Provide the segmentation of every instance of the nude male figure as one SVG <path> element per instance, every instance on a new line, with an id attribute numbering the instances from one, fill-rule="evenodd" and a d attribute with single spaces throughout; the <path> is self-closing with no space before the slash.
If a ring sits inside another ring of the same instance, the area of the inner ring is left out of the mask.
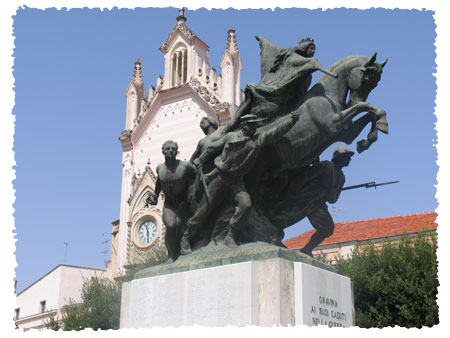
<path id="1" fill-rule="evenodd" d="M 156 170 L 157 176 L 154 193 L 150 193 L 148 197 L 146 206 L 151 205 L 156 205 L 160 192 L 163 191 L 165 195 L 165 199 L 163 209 L 163 221 L 166 227 L 165 240 L 165 244 L 168 250 L 169 262 L 173 262 L 177 258 L 179 251 L 179 242 L 178 238 L 181 233 L 178 228 L 181 227 L 183 218 L 185 218 L 188 212 L 188 204 L 187 200 L 189 188 L 195 177 L 195 169 L 190 163 L 176 159 L 178 152 L 178 146 L 176 142 L 169 140 L 164 143 L 162 147 L 162 152 L 165 157 L 165 162 L 158 165 Z"/>

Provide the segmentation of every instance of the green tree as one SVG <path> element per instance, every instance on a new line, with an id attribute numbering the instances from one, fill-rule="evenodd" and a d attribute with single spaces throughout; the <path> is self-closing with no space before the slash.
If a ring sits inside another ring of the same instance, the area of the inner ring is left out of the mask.
<path id="1" fill-rule="evenodd" d="M 64 307 L 65 312 L 60 323 L 51 318 L 45 327 L 50 329 L 57 330 L 61 329 L 65 331 L 75 330 L 79 331 L 89 327 L 95 330 L 119 329 L 121 287 L 120 283 L 114 282 L 108 279 L 94 276 L 89 279 L 85 280 L 82 286 L 81 297 L 81 303 L 76 303 L 70 298 L 69 304 Z"/>
<path id="2" fill-rule="evenodd" d="M 121 284 L 125 281 L 131 280 L 136 272 L 145 268 L 162 263 L 167 260 L 167 254 L 163 243 L 157 242 L 148 253 L 140 255 L 133 260 L 133 264 L 128 266 L 125 275 L 115 281 L 95 276 L 83 281 L 81 293 L 81 303 L 76 303 L 70 298 L 69 304 L 64 307 L 64 313 L 62 318 L 59 322 L 52 317 L 50 317 L 45 326 L 48 329 L 69 331 L 74 330 L 78 331 L 90 328 L 97 330 L 119 329 L 120 321 Z"/>
<path id="3" fill-rule="evenodd" d="M 421 232 L 415 237 L 408 237 L 405 233 L 399 241 L 386 241 L 378 248 L 371 243 L 367 246 L 355 250 L 350 258 L 338 260 L 336 266 L 339 271 L 352 279 L 355 303 L 355 315 L 356 325 L 363 328 L 396 326 L 407 327 L 430 327 L 439 323 L 437 296 L 439 283 L 437 273 L 438 265 L 436 252 L 437 246 L 437 236 L 427 237 L 425 233 Z"/>

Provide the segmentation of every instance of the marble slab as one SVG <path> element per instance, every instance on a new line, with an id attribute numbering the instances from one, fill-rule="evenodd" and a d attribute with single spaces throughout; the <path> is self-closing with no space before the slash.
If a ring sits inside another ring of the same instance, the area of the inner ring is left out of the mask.
<path id="1" fill-rule="evenodd" d="M 177 272 L 145 276 L 149 272 L 136 274 L 140 277 L 122 284 L 121 328 L 176 327 L 198 325 L 212 327 L 257 325 L 265 327 L 269 326 L 306 325 L 311 326 L 320 325 L 348 327 L 354 325 L 353 293 L 350 279 L 335 272 L 331 269 L 325 269 L 300 261 L 277 257 L 247 261 Z"/>

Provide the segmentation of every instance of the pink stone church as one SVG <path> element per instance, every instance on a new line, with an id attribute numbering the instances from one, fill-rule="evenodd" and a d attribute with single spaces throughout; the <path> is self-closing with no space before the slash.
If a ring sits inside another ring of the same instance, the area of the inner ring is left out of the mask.
<path id="1" fill-rule="evenodd" d="M 210 116 L 223 125 L 229 121 L 244 98 L 244 93 L 240 88 L 240 74 L 242 67 L 235 31 L 232 27 L 223 35 L 224 45 L 223 57 L 219 65 L 220 73 L 209 63 L 209 46 L 185 25 L 187 20 L 184 14 L 184 9 L 180 9 L 175 25 L 169 35 L 159 48 L 164 58 L 164 75 L 157 76 L 156 83 L 146 88 L 143 81 L 143 64 L 137 59 L 131 81 L 126 92 L 126 123 L 120 137 L 123 151 L 122 160 L 123 167 L 121 197 L 120 219 L 113 223 L 112 254 L 108 269 L 109 276 L 113 278 L 121 275 L 127 265 L 138 263 L 140 258 L 164 238 L 164 227 L 161 213 L 162 201 L 156 207 L 144 208 L 146 196 L 154 187 L 156 166 L 165 161 L 161 151 L 162 144 L 167 140 L 174 140 L 178 143 L 179 151 L 178 159 L 189 160 L 199 141 L 204 135 L 200 127 L 200 122 L 203 117 Z M 149 229 L 150 237 L 143 239 L 138 235 L 141 228 Z"/>

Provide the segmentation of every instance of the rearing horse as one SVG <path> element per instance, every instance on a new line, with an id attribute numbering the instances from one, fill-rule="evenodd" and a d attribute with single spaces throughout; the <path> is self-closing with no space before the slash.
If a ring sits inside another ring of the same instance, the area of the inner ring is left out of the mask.
<path id="1" fill-rule="evenodd" d="M 368 95 L 376 86 L 381 77 L 382 70 L 387 61 L 380 63 L 375 62 L 376 52 L 371 58 L 359 55 L 346 57 L 333 64 L 327 71 L 337 74 L 337 78 L 324 74 L 299 103 L 295 111 L 301 116 L 295 126 L 273 146 L 273 151 L 267 150 L 275 157 L 270 158 L 270 162 L 279 164 L 279 170 L 299 168 L 312 162 L 327 148 L 332 144 L 339 141 L 351 144 L 369 122 L 373 123 L 366 140 L 362 140 L 357 143 L 357 151 L 362 152 L 378 139 L 378 131 L 388 134 L 388 127 L 385 111 L 366 102 Z M 353 122 L 354 117 L 363 112 L 368 113 Z M 290 112 L 281 112 L 282 115 Z"/>
<path id="2" fill-rule="evenodd" d="M 266 233 L 274 233 L 266 214 L 273 203 L 282 201 L 283 191 L 290 181 L 302 173 L 301 168 L 315 161 L 323 151 L 335 142 L 342 142 L 351 144 L 366 126 L 371 122 L 371 127 L 366 140 L 362 140 L 357 143 L 357 151 L 362 152 L 378 139 L 378 131 L 388 134 L 388 126 L 385 111 L 366 102 L 368 95 L 377 85 L 381 77 L 382 70 L 387 61 L 380 63 L 375 62 L 376 54 L 371 57 L 358 55 L 346 57 L 333 64 L 327 71 L 338 75 L 337 78 L 324 74 L 319 80 L 297 104 L 293 110 L 299 114 L 299 121 L 280 140 L 264 149 L 253 169 L 246 178 L 246 183 L 250 192 L 254 207 L 258 216 L 249 221 L 249 227 L 255 229 L 261 224 L 266 224 Z M 278 111 L 277 116 L 287 115 L 290 111 Z M 363 112 L 367 113 L 353 122 L 354 117 Z M 255 235 L 253 240 L 268 240 Z M 286 220 L 284 227 L 291 225 L 290 221 Z M 263 130 L 270 126 L 262 126 Z M 279 118 L 274 116 L 272 120 Z"/>

